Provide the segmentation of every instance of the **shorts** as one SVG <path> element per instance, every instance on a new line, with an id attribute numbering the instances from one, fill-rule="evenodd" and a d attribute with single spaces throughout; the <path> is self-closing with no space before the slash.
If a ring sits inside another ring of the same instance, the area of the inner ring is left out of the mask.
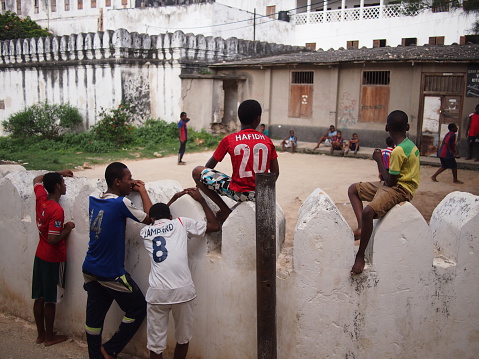
<path id="1" fill-rule="evenodd" d="M 469 145 L 473 145 L 474 143 L 479 142 L 479 138 L 475 136 L 468 136 L 467 141 Z"/>
<path id="2" fill-rule="evenodd" d="M 204 184 L 211 190 L 217 193 L 222 196 L 225 196 L 234 200 L 237 202 L 251 201 L 255 201 L 255 191 L 241 192 L 237 192 L 230 189 L 229 188 L 231 182 L 231 178 L 225 174 L 220 172 L 213 169 L 206 168 L 201 172 L 200 181 Z"/>
<path id="3" fill-rule="evenodd" d="M 331 147 L 331 140 L 330 139 L 326 139 L 324 142 L 325 145 L 329 147 L 330 145 Z"/>
<path id="4" fill-rule="evenodd" d="M 359 149 L 359 145 L 358 147 L 356 142 L 354 143 L 350 143 L 349 145 L 349 149 L 353 151 L 358 151 Z"/>
<path id="5" fill-rule="evenodd" d="M 192 337 L 192 330 L 194 322 L 193 307 L 193 299 L 187 302 L 174 304 L 147 304 L 147 348 L 151 351 L 157 354 L 161 353 L 166 349 L 168 324 L 170 310 L 172 313 L 175 325 L 175 338 L 177 343 L 182 344 L 189 343 Z"/>
<path id="6" fill-rule="evenodd" d="M 457 169 L 457 163 L 455 158 L 454 157 L 450 158 L 445 157 L 447 158 L 440 157 L 441 166 L 442 168 L 451 169 Z"/>
<path id="7" fill-rule="evenodd" d="M 294 147 L 297 147 L 297 144 L 295 142 L 291 141 L 286 141 L 285 143 L 285 147 L 289 148 L 293 146 L 294 144 Z"/>
<path id="8" fill-rule="evenodd" d="M 362 182 L 356 183 L 356 187 L 360 200 L 370 202 L 369 205 L 375 212 L 375 218 L 381 218 L 393 207 L 397 204 L 406 201 L 410 201 L 413 196 L 409 191 L 400 185 L 396 185 L 392 187 L 387 186 L 383 181 L 379 181 L 377 182 Z"/>
<path id="9" fill-rule="evenodd" d="M 60 303 L 64 294 L 66 262 L 47 262 L 35 256 L 33 269 L 32 290 L 32 299 L 36 299 L 43 298 L 45 303 Z"/>

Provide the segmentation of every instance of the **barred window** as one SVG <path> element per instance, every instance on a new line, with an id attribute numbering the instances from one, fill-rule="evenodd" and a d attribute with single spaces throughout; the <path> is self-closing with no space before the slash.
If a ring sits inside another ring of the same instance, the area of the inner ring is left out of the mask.
<path id="1" fill-rule="evenodd" d="M 79 10 L 83 9 L 83 0 L 78 0 L 78 4 L 77 9 Z"/>
<path id="2" fill-rule="evenodd" d="M 314 72 L 312 71 L 293 71 L 292 74 L 291 83 L 294 84 L 313 84 L 314 82 Z"/>
<path id="3" fill-rule="evenodd" d="M 364 71 L 363 74 L 363 79 L 362 84 L 365 85 L 389 85 L 390 83 L 390 71 Z"/>
<path id="4" fill-rule="evenodd" d="M 64 0 L 64 9 L 65 11 L 69 11 L 70 9 L 70 0 Z"/>
<path id="5" fill-rule="evenodd" d="M 21 0 L 18 0 L 16 1 L 17 5 L 17 14 L 20 15 L 21 15 L 22 9 L 21 4 Z"/>

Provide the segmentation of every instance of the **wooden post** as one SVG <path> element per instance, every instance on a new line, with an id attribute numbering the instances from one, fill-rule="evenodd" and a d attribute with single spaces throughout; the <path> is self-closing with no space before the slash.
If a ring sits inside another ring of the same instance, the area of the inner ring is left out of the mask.
<path id="1" fill-rule="evenodd" d="M 256 176 L 256 260 L 257 282 L 257 345 L 258 359 L 276 359 L 277 355 L 276 303 L 276 211 L 275 188 L 276 175 L 269 173 L 258 173 Z"/>

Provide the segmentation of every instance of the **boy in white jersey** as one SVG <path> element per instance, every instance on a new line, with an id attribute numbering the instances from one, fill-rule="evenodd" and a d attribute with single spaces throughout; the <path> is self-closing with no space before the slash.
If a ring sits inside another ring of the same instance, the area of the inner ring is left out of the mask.
<path id="1" fill-rule="evenodd" d="M 196 296 L 195 289 L 188 264 L 187 241 L 189 236 L 203 236 L 207 233 L 220 230 L 220 224 L 197 188 L 190 188 L 175 194 L 168 204 L 158 203 L 151 207 L 149 215 L 154 223 L 143 228 L 140 233 L 146 249 L 151 257 L 151 268 L 149 278 L 149 287 L 146 295 L 147 307 L 147 347 L 150 351 L 150 359 L 163 359 L 162 353 L 166 349 L 168 320 L 170 311 L 172 312 L 175 323 L 175 335 L 177 343 L 174 355 L 174 359 L 181 359 L 186 358 L 193 325 L 193 300 Z M 184 194 L 188 194 L 201 204 L 206 216 L 206 221 L 198 221 L 183 217 L 172 219 L 169 207 L 173 202 Z"/>

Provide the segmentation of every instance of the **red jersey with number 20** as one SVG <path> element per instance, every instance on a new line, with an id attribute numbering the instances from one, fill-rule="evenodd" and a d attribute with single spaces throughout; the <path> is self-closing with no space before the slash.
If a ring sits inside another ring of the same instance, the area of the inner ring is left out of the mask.
<path id="1" fill-rule="evenodd" d="M 278 157 L 275 147 L 270 138 L 255 130 L 251 129 L 246 129 L 239 132 L 231 134 L 226 137 L 221 141 L 213 155 L 214 159 L 221 162 L 227 153 L 230 154 L 233 171 L 229 188 L 234 191 L 239 192 L 255 191 L 255 174 L 269 172 L 271 159 L 272 160 Z"/>

